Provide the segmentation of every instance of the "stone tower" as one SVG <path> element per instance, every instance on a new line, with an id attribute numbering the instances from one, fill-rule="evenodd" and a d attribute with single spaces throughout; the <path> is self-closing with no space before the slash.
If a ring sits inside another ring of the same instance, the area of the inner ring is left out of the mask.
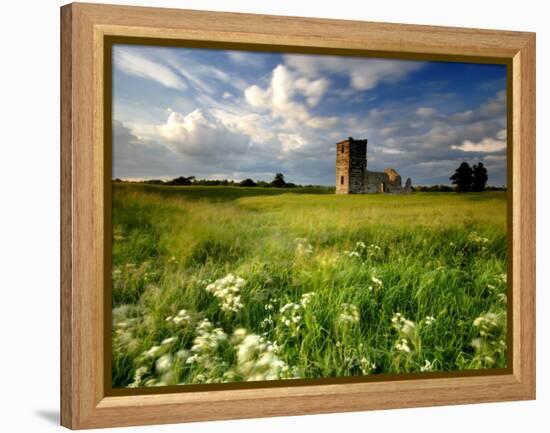
<path id="1" fill-rule="evenodd" d="M 356 194 L 365 193 L 365 177 L 367 162 L 366 156 L 367 152 L 367 140 L 354 140 L 351 136 L 349 139 L 336 143 L 336 194 Z"/>

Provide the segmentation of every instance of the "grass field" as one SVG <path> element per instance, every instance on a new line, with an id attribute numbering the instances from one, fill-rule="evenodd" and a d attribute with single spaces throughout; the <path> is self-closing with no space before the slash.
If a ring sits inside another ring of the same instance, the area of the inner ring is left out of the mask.
<path id="1" fill-rule="evenodd" d="M 293 189 L 221 187 L 173 187 L 115 183 L 113 187 L 113 387 L 121 387 L 363 375 L 369 374 L 463 370 L 506 366 L 506 193 L 417 193 L 409 195 L 334 195 L 327 189 Z"/>

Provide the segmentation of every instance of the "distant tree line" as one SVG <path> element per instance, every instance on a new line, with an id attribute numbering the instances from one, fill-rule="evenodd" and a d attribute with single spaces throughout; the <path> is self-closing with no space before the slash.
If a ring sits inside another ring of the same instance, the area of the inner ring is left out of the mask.
<path id="1" fill-rule="evenodd" d="M 472 166 L 465 162 L 462 162 L 450 179 L 455 187 L 448 185 L 413 186 L 413 191 L 420 192 L 453 192 L 451 191 L 464 192 L 499 191 L 506 190 L 506 187 L 487 186 L 488 175 L 487 170 L 481 162 Z M 141 183 L 157 185 L 192 186 L 190 185 L 203 186 L 224 186 L 247 187 L 272 187 L 281 188 L 312 187 L 320 187 L 320 185 L 301 185 L 286 181 L 283 173 L 276 173 L 271 182 L 258 180 L 258 181 L 248 178 L 238 182 L 233 180 L 223 179 L 212 180 L 210 179 L 198 179 L 194 176 L 180 176 L 169 180 L 153 179 L 141 181 Z M 123 182 L 121 179 L 115 178 L 114 182 Z"/>
<path id="2" fill-rule="evenodd" d="M 451 192 L 456 191 L 455 187 L 449 185 L 445 185 L 418 185 L 412 187 L 413 191 L 418 192 Z M 506 187 L 498 186 L 486 186 L 484 190 L 487 191 L 506 191 L 507 189 Z"/>
<path id="3" fill-rule="evenodd" d="M 153 179 L 145 180 L 139 182 L 144 184 L 157 185 L 190 186 L 192 185 L 199 186 L 227 186 L 250 187 L 270 187 L 285 188 L 308 187 L 315 187 L 320 185 L 301 185 L 286 181 L 283 173 L 276 173 L 273 180 L 270 182 L 258 180 L 258 181 L 248 178 L 238 182 L 226 179 L 218 179 L 214 180 L 208 179 L 198 179 L 194 176 L 180 176 L 169 180 Z M 115 177 L 114 182 L 124 182 L 120 179 Z"/>

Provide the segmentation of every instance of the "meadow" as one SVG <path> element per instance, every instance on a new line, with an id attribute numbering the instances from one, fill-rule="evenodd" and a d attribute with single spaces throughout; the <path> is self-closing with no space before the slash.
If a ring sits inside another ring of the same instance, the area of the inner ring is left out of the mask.
<path id="1" fill-rule="evenodd" d="M 175 187 L 114 182 L 113 193 L 112 387 L 135 387 L 301 378 L 319 378 L 390 373 L 425 373 L 432 372 L 506 367 L 506 193 L 415 193 L 408 195 L 334 195 L 330 189 L 312 188 Z"/>

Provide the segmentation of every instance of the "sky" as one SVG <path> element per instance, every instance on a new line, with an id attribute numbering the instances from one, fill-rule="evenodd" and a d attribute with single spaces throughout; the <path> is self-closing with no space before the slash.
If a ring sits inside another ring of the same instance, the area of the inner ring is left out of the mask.
<path id="1" fill-rule="evenodd" d="M 194 176 L 201 179 L 272 180 L 275 173 L 282 172 L 288 181 L 300 184 L 335 185 L 335 143 L 351 136 L 357 139 L 367 138 L 367 170 L 378 171 L 393 166 L 404 179 L 411 177 L 413 185 L 450 184 L 449 178 L 461 162 L 482 163 L 487 167 L 490 185 L 506 185 L 506 66 L 448 62 L 428 62 L 373 58 L 125 45 L 114 45 L 113 53 L 113 177 L 128 179 L 168 179 L 180 176 Z"/>

